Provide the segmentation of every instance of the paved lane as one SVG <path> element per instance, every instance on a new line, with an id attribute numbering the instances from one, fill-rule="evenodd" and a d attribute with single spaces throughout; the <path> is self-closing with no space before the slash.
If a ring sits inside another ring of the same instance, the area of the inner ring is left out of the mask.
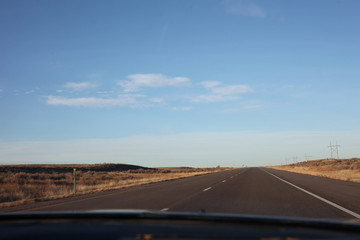
<path id="1" fill-rule="evenodd" d="M 266 169 L 267 171 L 276 175 L 281 178 L 309 191 L 315 193 L 320 196 L 331 201 L 336 203 L 342 206 L 350 209 L 360 214 L 360 184 L 358 183 L 343 181 L 321 177 L 301 174 L 271 169 Z"/>
<path id="2" fill-rule="evenodd" d="M 349 220 L 360 218 L 359 212 L 360 204 L 359 200 L 360 192 L 360 184 L 285 172 L 276 170 L 259 168 L 245 168 L 205 175 L 136 187 L 125 190 L 120 190 L 66 199 L 7 209 L 7 211 L 77 211 L 99 209 L 145 209 L 157 211 L 181 211 L 227 213 L 286 216 L 306 217 Z M 339 207 L 334 206 L 307 193 L 305 191 L 330 201 Z M 345 207 L 352 215 L 340 208 Z"/>
<path id="3" fill-rule="evenodd" d="M 202 192 L 201 190 L 217 183 L 237 172 L 242 172 L 246 169 L 238 169 L 210 174 L 163 182 L 150 184 L 127 189 L 123 189 L 75 197 L 44 202 L 23 206 L 5 209 L 0 209 L 3 211 L 14 211 L 18 212 L 27 211 L 79 211 L 99 209 L 144 209 L 158 211 L 175 202 L 189 198 Z"/>
<path id="4" fill-rule="evenodd" d="M 309 217 L 319 218 L 342 219 L 353 219 L 354 217 L 328 204 L 317 199 L 310 195 L 305 193 L 290 185 L 283 182 L 259 168 L 250 168 L 250 169 L 229 179 L 223 185 L 219 185 L 204 193 L 193 198 L 189 201 L 184 202 L 168 207 L 173 211 L 198 211 L 202 209 L 209 212 L 230 213 L 248 214 L 269 215 L 286 216 Z"/>

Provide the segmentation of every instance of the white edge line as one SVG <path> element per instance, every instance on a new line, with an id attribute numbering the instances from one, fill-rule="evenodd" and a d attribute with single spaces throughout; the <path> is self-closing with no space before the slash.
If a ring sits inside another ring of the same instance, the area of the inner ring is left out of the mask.
<path id="1" fill-rule="evenodd" d="M 213 187 L 209 187 L 203 190 L 204 192 L 209 190 Z"/>
<path id="2" fill-rule="evenodd" d="M 320 200 L 338 209 L 355 217 L 358 219 L 360 219 L 360 215 L 352 211 L 341 206 L 326 199 L 319 196 L 293 184 L 263 169 L 262 170 L 276 178 L 298 189 Z"/>
<path id="3" fill-rule="evenodd" d="M 168 211 L 170 209 L 168 208 L 164 208 L 159 211 L 165 212 L 163 211 Z"/>

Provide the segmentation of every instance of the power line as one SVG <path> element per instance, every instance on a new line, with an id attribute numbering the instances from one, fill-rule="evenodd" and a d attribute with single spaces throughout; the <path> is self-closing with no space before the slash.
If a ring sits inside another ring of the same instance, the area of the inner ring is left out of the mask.
<path id="1" fill-rule="evenodd" d="M 311 160 L 309 159 L 313 156 L 307 155 L 307 154 L 306 152 L 304 157 L 305 161 Z"/>
<path id="2" fill-rule="evenodd" d="M 333 153 L 334 149 L 333 151 L 333 146 L 330 140 L 330 145 L 328 146 L 330 149 L 330 154 L 332 160 L 333 158 Z"/>
<path id="3" fill-rule="evenodd" d="M 339 149 L 340 145 L 339 146 L 336 140 L 336 145 L 333 145 L 330 140 L 330 145 L 328 146 L 330 149 L 331 160 L 332 159 L 334 159 L 334 155 L 336 152 L 337 159 L 339 159 L 339 154 L 338 147 Z"/>
<path id="4" fill-rule="evenodd" d="M 336 149 L 337 159 L 339 159 L 339 156 L 338 147 L 340 147 L 340 144 L 339 146 L 336 140 L 336 146 L 335 144 Z"/>

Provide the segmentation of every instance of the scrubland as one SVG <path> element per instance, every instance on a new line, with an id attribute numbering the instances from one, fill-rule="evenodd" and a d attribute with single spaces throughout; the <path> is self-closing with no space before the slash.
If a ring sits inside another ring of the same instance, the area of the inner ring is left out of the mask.
<path id="1" fill-rule="evenodd" d="M 92 165 L 26 165 L 0 166 L 0 207 L 6 207 L 39 201 L 74 196 L 74 181 L 73 168 L 77 168 L 76 175 L 76 194 L 79 195 L 107 190 L 125 188 L 140 185 L 187 177 L 221 171 L 228 170 L 225 168 L 190 168 L 186 167 L 172 168 L 145 168 L 137 166 L 121 164 L 96 164 Z"/>
<path id="2" fill-rule="evenodd" d="M 347 181 L 358 182 L 360 183 L 360 158 L 353 158 L 351 159 L 326 159 L 307 161 L 297 163 L 288 165 L 276 166 L 271 166 L 271 168 L 293 172 L 312 175 L 325 177 Z"/>

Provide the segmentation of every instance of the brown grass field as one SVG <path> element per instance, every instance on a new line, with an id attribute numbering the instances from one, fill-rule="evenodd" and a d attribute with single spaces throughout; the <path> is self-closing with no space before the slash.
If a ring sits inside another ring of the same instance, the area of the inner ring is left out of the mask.
<path id="1" fill-rule="evenodd" d="M 269 168 L 277 169 L 282 170 L 304 174 L 312 175 L 330 178 L 347 181 L 358 182 L 360 183 L 360 158 L 353 158 L 351 159 L 326 159 L 307 161 L 301 162 L 294 164 L 278 166 L 270 166 Z"/>
<path id="2" fill-rule="evenodd" d="M 86 165 L 0 165 L 0 207 L 7 207 L 40 201 L 68 197 L 74 195 L 74 181 L 73 168 L 77 168 L 76 175 L 76 194 L 81 195 L 96 192 L 130 187 L 140 185 L 182 178 L 215 172 L 228 170 L 230 168 L 191 168 L 187 167 L 167 168 L 146 168 L 132 165 L 118 164 L 90 164 Z"/>

